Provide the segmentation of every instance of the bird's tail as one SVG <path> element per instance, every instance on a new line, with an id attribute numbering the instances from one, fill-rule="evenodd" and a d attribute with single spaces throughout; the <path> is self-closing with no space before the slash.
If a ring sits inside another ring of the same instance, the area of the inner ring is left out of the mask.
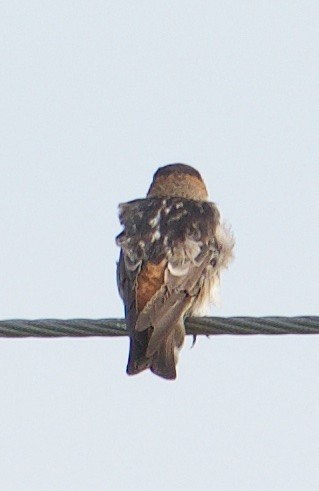
<path id="1" fill-rule="evenodd" d="M 184 323 L 182 322 L 172 327 L 162 338 L 159 343 L 155 343 L 156 348 L 152 342 L 152 328 L 138 333 L 131 340 L 129 358 L 126 372 L 130 375 L 136 374 L 146 369 L 150 368 L 153 373 L 163 378 L 171 380 L 176 379 L 176 364 L 178 360 L 178 353 L 183 343 L 185 335 Z"/>

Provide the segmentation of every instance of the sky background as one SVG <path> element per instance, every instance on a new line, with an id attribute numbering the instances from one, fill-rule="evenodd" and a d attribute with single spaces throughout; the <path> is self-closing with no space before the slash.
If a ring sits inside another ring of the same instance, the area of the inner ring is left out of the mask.
<path id="1" fill-rule="evenodd" d="M 236 239 L 235 259 L 222 278 L 220 307 L 211 310 L 211 315 L 318 315 L 319 129 L 319 5 L 317 1 L 155 1 L 13 0 L 0 3 L 0 164 L 1 168 L 0 191 L 0 318 L 87 318 L 123 317 L 123 307 L 116 288 L 115 266 L 119 251 L 113 238 L 121 231 L 117 215 L 117 203 L 144 197 L 156 168 L 175 161 L 191 164 L 203 174 L 211 196 L 233 228 Z M 319 489 L 319 336 L 199 337 L 194 350 L 188 338 L 180 358 L 177 381 L 169 383 L 147 372 L 132 378 L 125 374 L 128 349 L 128 338 L 0 340 L 0 489 L 11 491 L 202 490 L 230 491 L 310 491 Z"/>

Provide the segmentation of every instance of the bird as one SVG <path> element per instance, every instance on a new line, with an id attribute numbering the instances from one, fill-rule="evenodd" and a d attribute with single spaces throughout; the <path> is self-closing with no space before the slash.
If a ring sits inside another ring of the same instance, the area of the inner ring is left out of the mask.
<path id="1" fill-rule="evenodd" d="M 119 260 L 117 264 L 117 282 L 119 293 L 124 303 L 126 323 L 130 338 L 129 356 L 126 371 L 128 375 L 137 374 L 147 369 L 160 377 L 169 380 L 176 380 L 176 366 L 185 336 L 184 321 L 187 317 L 205 315 L 210 304 L 213 300 L 219 283 L 220 271 L 228 265 L 233 256 L 234 238 L 230 227 L 222 221 L 218 206 L 209 200 L 206 186 L 199 172 L 192 166 L 180 163 L 162 166 L 158 168 L 145 198 L 119 204 L 119 217 L 123 230 L 116 238 L 116 244 L 121 248 Z"/>

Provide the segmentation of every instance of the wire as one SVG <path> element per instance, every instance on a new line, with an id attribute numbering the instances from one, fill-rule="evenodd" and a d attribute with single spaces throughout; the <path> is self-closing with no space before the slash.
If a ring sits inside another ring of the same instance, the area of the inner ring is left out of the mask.
<path id="1" fill-rule="evenodd" d="M 309 334 L 319 334 L 319 316 L 281 317 L 206 317 L 186 319 L 186 333 L 192 335 L 258 335 Z M 35 337 L 44 338 L 57 337 L 124 336 L 129 335 L 124 320 L 120 319 L 38 319 L 34 320 L 18 319 L 0 321 L 0 337 L 14 338 Z"/>

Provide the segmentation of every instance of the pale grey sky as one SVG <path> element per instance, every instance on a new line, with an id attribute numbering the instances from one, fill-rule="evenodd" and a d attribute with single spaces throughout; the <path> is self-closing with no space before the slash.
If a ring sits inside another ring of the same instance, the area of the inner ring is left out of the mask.
<path id="1" fill-rule="evenodd" d="M 1 137 L 0 224 L 1 247 L 0 318 L 83 317 L 123 317 L 123 308 L 116 289 L 115 264 L 119 253 L 113 238 L 121 230 L 117 216 L 117 203 L 144 196 L 157 166 L 180 161 L 197 167 L 207 183 L 212 200 L 217 202 L 236 235 L 236 258 L 222 278 L 221 306 L 211 311 L 215 315 L 318 315 L 319 131 L 319 4 L 315 1 L 224 2 L 184 1 L 34 1 L 4 1 L 0 7 L 0 51 L 1 73 L 0 110 Z M 125 373 L 129 339 L 0 340 L 0 489 L 13 491 L 200 490 L 233 491 L 310 491 L 319 489 L 319 337 L 237 337 L 208 338 L 201 337 L 191 351 L 189 338 L 180 357 L 177 382 L 166 382 L 147 372 L 129 379 Z"/>

